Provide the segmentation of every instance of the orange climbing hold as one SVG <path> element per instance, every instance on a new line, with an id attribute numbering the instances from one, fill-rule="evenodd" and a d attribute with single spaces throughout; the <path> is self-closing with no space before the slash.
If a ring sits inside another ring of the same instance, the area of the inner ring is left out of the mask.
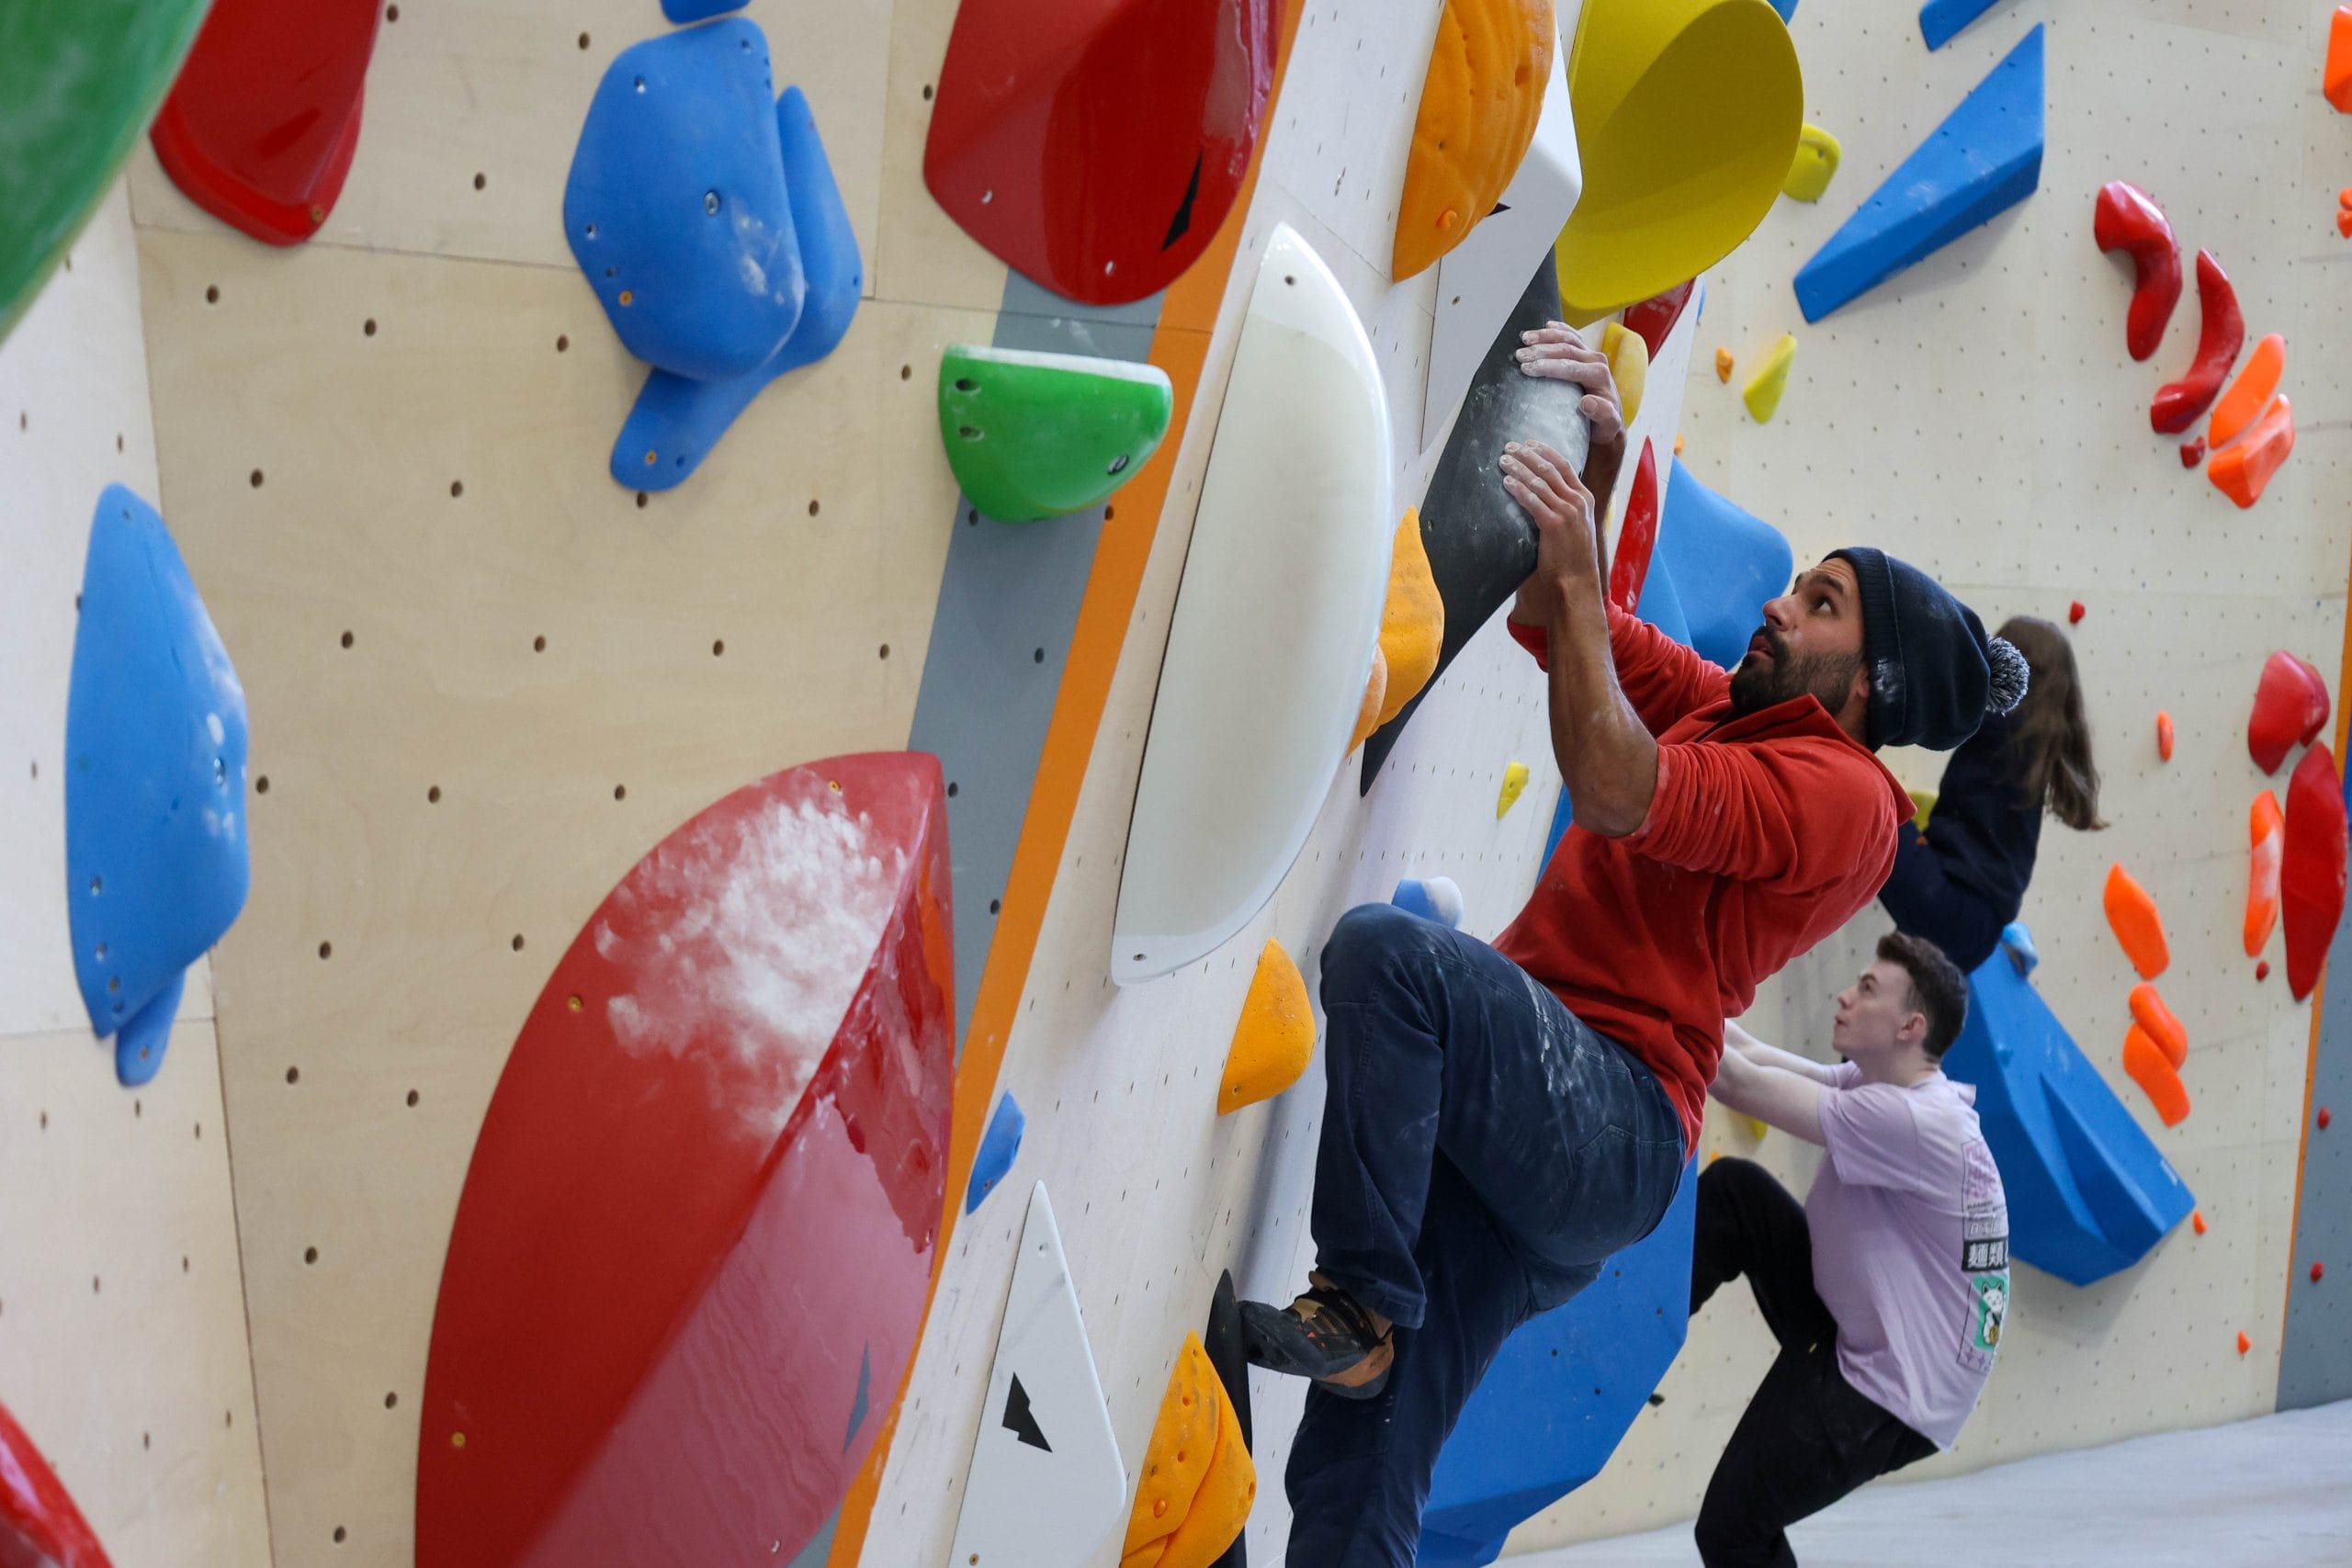
<path id="1" fill-rule="evenodd" d="M 1386 664 L 1385 691 L 1380 704 L 1378 724 L 1392 722 L 1430 681 L 1439 663 L 1442 641 L 1444 605 L 1434 582 L 1418 511 L 1416 507 L 1407 512 L 1394 536 L 1391 567 L 1380 635 L 1380 647 Z"/>
<path id="2" fill-rule="evenodd" d="M 2167 712 L 2159 710 L 2156 719 L 2156 739 L 2160 760 L 2169 761 L 2174 755 L 2176 737 L 2174 722 Z"/>
<path id="3" fill-rule="evenodd" d="M 2333 13 L 2324 66 L 2323 85 L 2324 96 L 2339 112 L 2352 113 L 2352 6 L 2340 6 Z"/>
<path id="4" fill-rule="evenodd" d="M 1120 1568 L 1209 1568 L 1240 1535 L 1254 1500 L 1257 1483 L 1253 1461 L 1240 1432 L 1238 1416 L 1197 1335 L 1188 1333 L 1171 1375 L 1149 1440 L 1120 1561 Z"/>
<path id="5" fill-rule="evenodd" d="M 1307 987 L 1298 968 L 1279 942 L 1269 939 L 1262 951 L 1228 1049 L 1217 1102 L 1219 1115 L 1279 1095 L 1298 1079 L 1310 1062 L 1315 1040 L 1315 1026 Z"/>
<path id="6" fill-rule="evenodd" d="M 1718 346 L 1714 355 L 1714 367 L 1720 381 L 1727 384 L 1731 378 L 1736 363 L 1734 356 L 1727 347 Z"/>
<path id="7" fill-rule="evenodd" d="M 2192 1211 L 2192 1224 L 2195 1235 L 2201 1235 L 2207 1234 L 2208 1225 L 2200 1211 Z"/>
<path id="8" fill-rule="evenodd" d="M 2211 457 L 2207 467 L 2207 477 L 2242 510 L 2251 508 L 2259 499 L 2267 483 L 2292 451 L 2295 436 L 2290 399 L 2281 394 L 2242 442 Z"/>
<path id="9" fill-rule="evenodd" d="M 2168 965 L 2169 953 L 2160 916 L 2150 894 L 2118 863 L 2110 867 L 2104 892 L 2105 914 L 2120 944 L 2143 980 L 2153 980 Z"/>
<path id="10" fill-rule="evenodd" d="M 2136 1023 L 2129 1030 L 2123 1048 L 2123 1065 L 2127 1073 L 2141 1086 L 2165 1126 L 2177 1125 L 2190 1113 L 2190 1097 L 2165 1052 Z"/>
<path id="11" fill-rule="evenodd" d="M 2258 958 L 2277 924 L 2279 914 L 2281 860 L 2284 843 L 2284 813 L 2274 793 L 2265 789 L 2253 800 L 2249 820 L 2250 853 L 2248 887 L 2243 937 L 2246 956 Z M 2267 964 L 2261 966 L 2256 978 L 2267 977 Z"/>
<path id="12" fill-rule="evenodd" d="M 2129 1004 L 2137 1028 L 2160 1048 L 2175 1069 L 2185 1066 L 2188 1045 L 2185 1028 L 2163 999 L 2153 984 L 2143 981 L 2130 992 Z"/>
<path id="13" fill-rule="evenodd" d="M 1411 142 L 1395 237 L 1392 277 L 1399 282 L 1422 271 L 1461 243 L 1473 226 L 1491 211 L 1528 152 L 1549 82 L 1556 29 L 1551 0 L 1446 0 L 1430 55 Z"/>
<path id="14" fill-rule="evenodd" d="M 2285 344 L 2282 334 L 2271 333 L 2260 339 L 2233 382 L 2214 406 L 2209 427 L 2209 448 L 2217 452 L 2244 433 L 2268 404 L 2276 391 L 2283 371 Z"/>
<path id="15" fill-rule="evenodd" d="M 2242 1357 L 2251 1350 L 2252 1342 L 2249 1337 L 2245 1331 L 2240 1330 L 2236 1337 L 2238 1352 Z"/>
<path id="16" fill-rule="evenodd" d="M 1374 650 L 1372 666 L 1360 705 L 1359 713 L 1346 750 L 1351 753 L 1379 727 L 1388 682 L 1388 669 L 1384 650 L 1376 646 Z"/>

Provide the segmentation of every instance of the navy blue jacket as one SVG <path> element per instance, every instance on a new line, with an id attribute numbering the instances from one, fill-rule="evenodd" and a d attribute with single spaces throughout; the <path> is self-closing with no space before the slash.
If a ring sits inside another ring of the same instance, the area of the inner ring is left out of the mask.
<path id="1" fill-rule="evenodd" d="M 1935 942 L 1964 972 L 1972 971 L 1993 954 L 2004 927 L 2017 919 L 2034 867 L 2042 815 L 2041 802 L 2026 803 L 2019 790 L 2017 763 L 2006 755 L 2014 729 L 2013 716 L 1988 716 L 1974 737 L 1951 752 L 1925 834 L 1907 823 L 1901 829 L 1894 867 L 1879 898 L 1900 930 Z"/>

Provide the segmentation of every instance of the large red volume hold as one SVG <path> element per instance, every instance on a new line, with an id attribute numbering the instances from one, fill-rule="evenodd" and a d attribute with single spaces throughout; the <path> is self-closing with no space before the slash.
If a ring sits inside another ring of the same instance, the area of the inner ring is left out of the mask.
<path id="1" fill-rule="evenodd" d="M 2290 776 L 2288 795 L 2280 898 L 2290 987 L 2297 1001 L 2308 996 L 2315 986 L 2342 914 L 2346 895 L 2347 823 L 2344 798 L 2333 755 L 2324 742 L 2312 745 Z"/>
<path id="2" fill-rule="evenodd" d="M 2177 242 L 2170 222 L 2148 194 L 2125 181 L 2114 181 L 2101 187 L 2095 207 L 2094 238 L 2101 252 L 2123 250 L 2132 257 L 2136 282 L 2127 318 L 2127 347 L 2132 360 L 2146 360 L 2155 352 L 2182 289 L 2182 273 Z"/>
<path id="3" fill-rule="evenodd" d="M 1608 601 L 1629 615 L 1634 613 L 1642 594 L 1656 540 L 1659 512 L 1657 469 L 1651 440 L 1645 436 L 1610 570 Z"/>
<path id="4" fill-rule="evenodd" d="M 2199 251 L 2197 264 L 2201 318 L 2199 344 L 2190 368 L 2181 379 L 2167 384 L 2155 394 L 2150 413 L 2153 428 L 2160 434 L 2176 434 L 2188 428 L 2217 398 L 2244 344 L 2244 322 L 2232 284 L 2211 252 Z"/>
<path id="5" fill-rule="evenodd" d="M 2332 709 L 2324 677 L 2315 666 L 2282 649 L 2270 655 L 2262 671 L 2248 723 L 2248 753 L 2265 773 L 2274 773 L 2293 746 L 2310 742 L 2324 726 Z"/>
<path id="6" fill-rule="evenodd" d="M 916 1344 L 944 1200 L 953 1058 L 952 944 L 944 787 L 935 758 L 889 752 L 838 758 L 778 773 L 725 797 L 662 840 L 624 878 L 568 949 L 526 1022 L 488 1110 L 460 1197 L 434 1321 L 421 1420 L 416 1523 L 418 1568 L 612 1568 L 794 1559 L 838 1505 L 887 1421 Z"/>
<path id="7" fill-rule="evenodd" d="M 924 157 L 924 181 L 944 209 L 974 239 L 1016 270 L 1050 290 L 1090 304 L 1126 304 L 1166 288 L 1203 253 L 1223 223 L 1246 175 L 1272 85 L 1278 43 L 1279 0 L 962 0 L 941 71 Z"/>
<path id="8" fill-rule="evenodd" d="M 356 149 L 362 117 L 363 82 L 382 6 L 377 0 L 216 0 L 151 133 L 159 160 L 175 183 L 200 207 L 254 237 L 279 246 L 300 243 L 316 231 L 338 197 Z"/>
<path id="9" fill-rule="evenodd" d="M 107 1554 L 66 1490 L 35 1444 L 5 1408 L 0 1405 L 0 1568 L 111 1568 Z"/>

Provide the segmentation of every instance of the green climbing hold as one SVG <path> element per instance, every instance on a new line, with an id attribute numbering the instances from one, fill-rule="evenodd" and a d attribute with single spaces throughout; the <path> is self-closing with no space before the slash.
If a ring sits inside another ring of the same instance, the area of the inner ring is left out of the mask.
<path id="1" fill-rule="evenodd" d="M 65 4 L 0 5 L 0 341 L 6 337 L 101 198 L 168 89 L 205 14 L 208 0 L 73 0 Z"/>
<path id="2" fill-rule="evenodd" d="M 1165 372 L 1148 363 L 956 344 L 944 353 L 937 392 L 941 430 L 950 464 L 966 496 L 981 513 L 1003 522 L 1030 522 L 1076 512 L 1102 503 L 1148 462 L 1165 434 L 1173 411 L 1172 388 Z"/>

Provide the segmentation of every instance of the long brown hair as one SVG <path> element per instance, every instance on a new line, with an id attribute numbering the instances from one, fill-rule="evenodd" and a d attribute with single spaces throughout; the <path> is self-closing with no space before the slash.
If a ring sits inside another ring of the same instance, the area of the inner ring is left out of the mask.
<path id="1" fill-rule="evenodd" d="M 2067 637 L 2056 624 L 2034 616 L 2015 616 L 2001 626 L 1997 635 L 2018 648 L 2029 663 L 2031 682 L 2017 713 L 2010 752 L 2021 763 L 2017 775 L 2025 802 L 2037 804 L 2075 830 L 2095 830 L 2107 826 L 2098 814 L 2098 773 L 2095 766 L 2075 660 Z"/>

